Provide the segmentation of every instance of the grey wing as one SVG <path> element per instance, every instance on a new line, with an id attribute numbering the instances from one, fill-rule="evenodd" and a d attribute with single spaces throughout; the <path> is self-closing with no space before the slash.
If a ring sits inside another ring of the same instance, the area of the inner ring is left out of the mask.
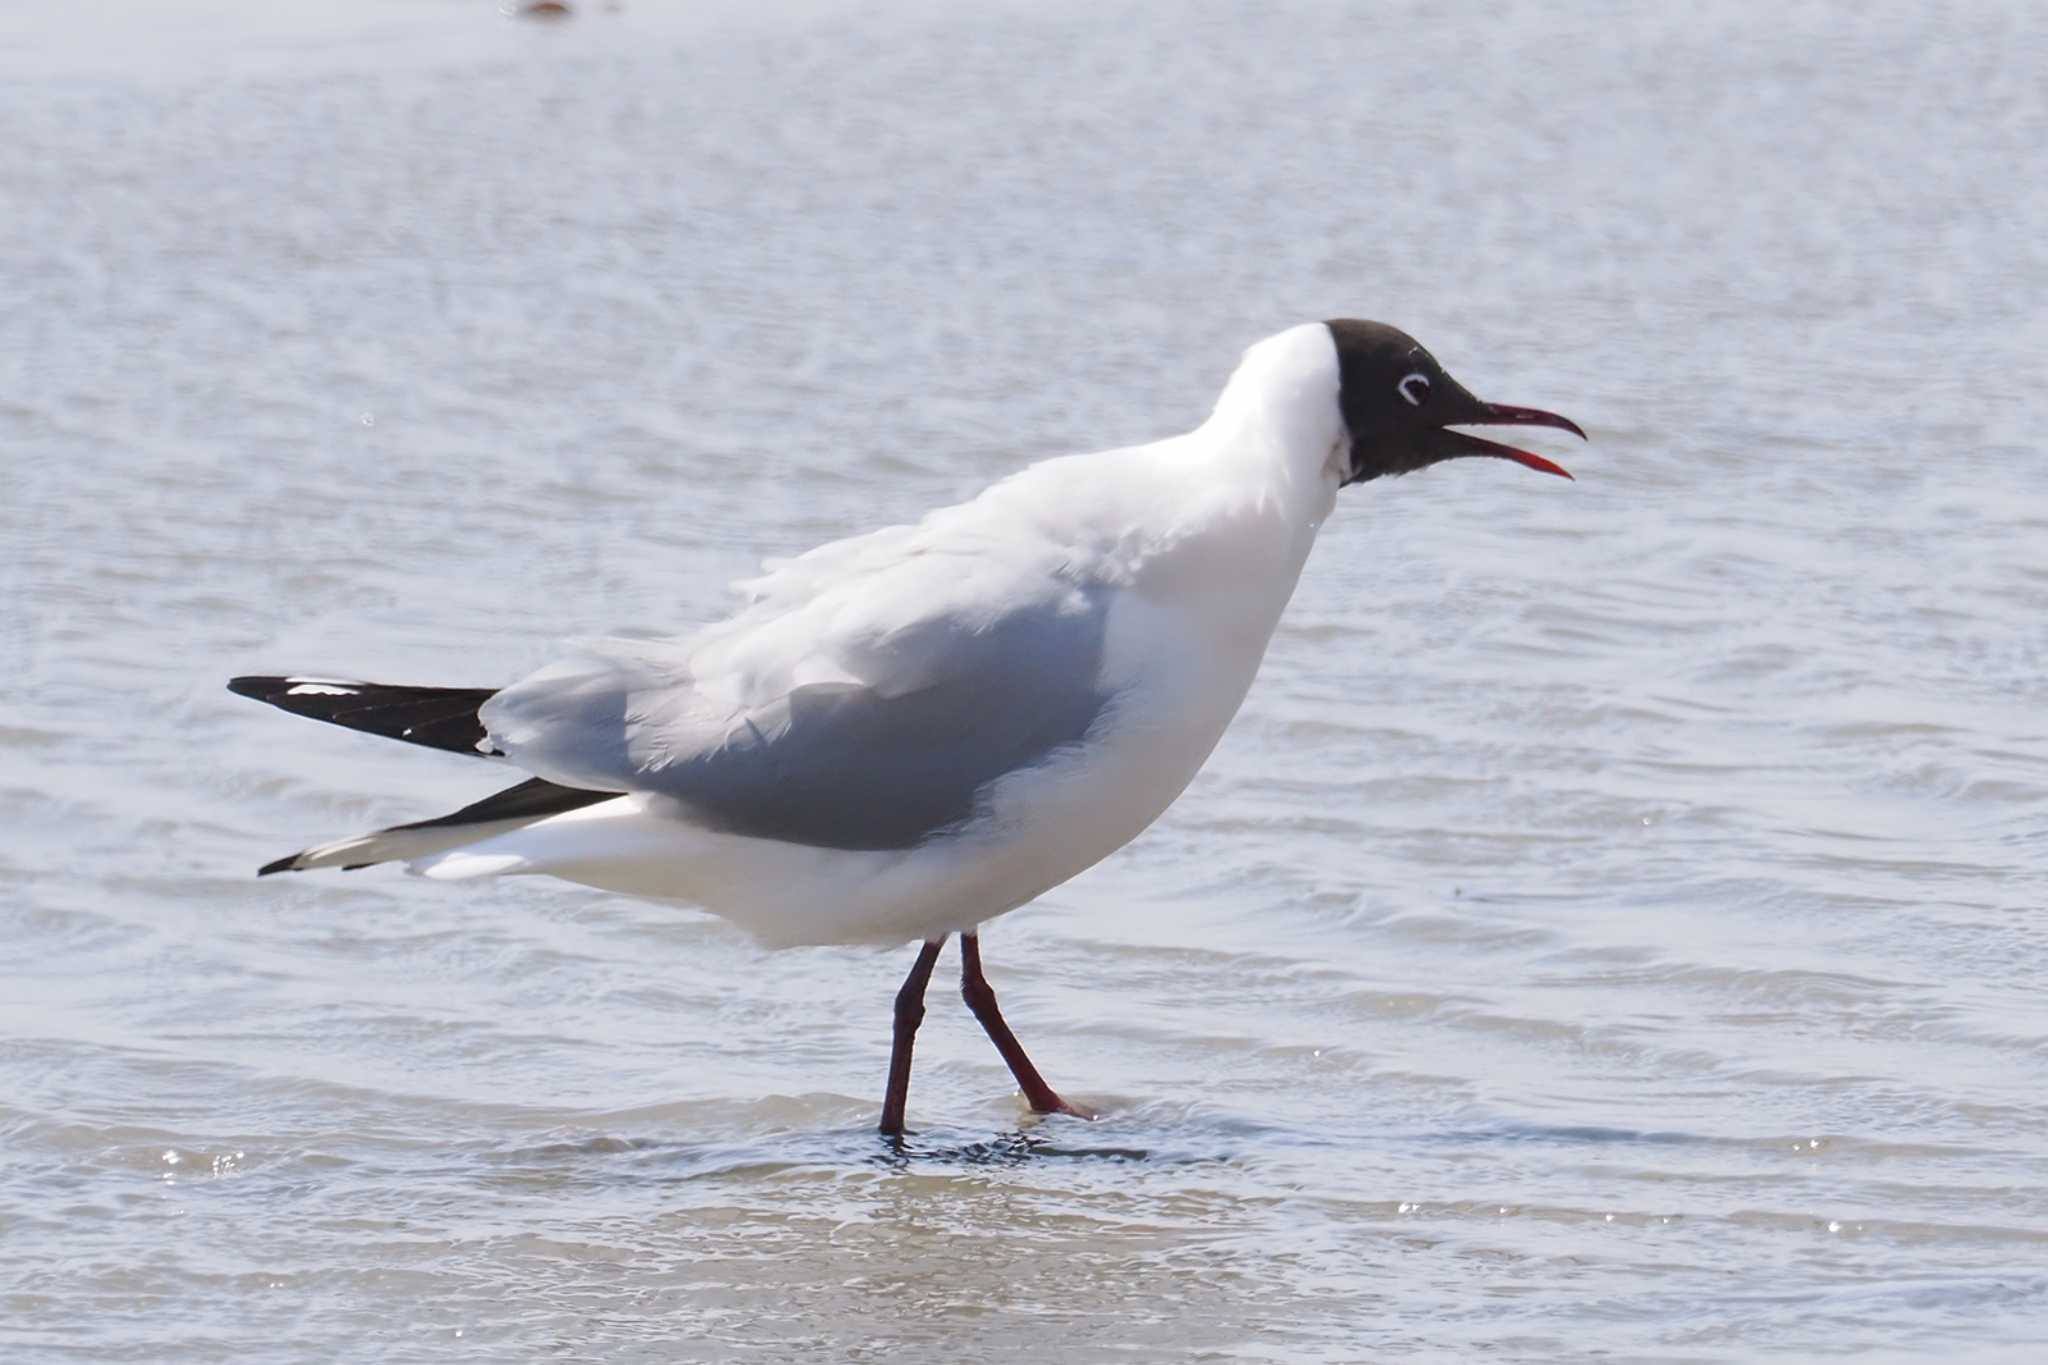
<path id="1" fill-rule="evenodd" d="M 899 691 L 840 681 L 801 686 L 721 727 L 715 741 L 677 749 L 675 715 L 688 707 L 690 682 L 621 665 L 604 675 L 545 673 L 500 694 L 484 712 L 492 734 L 519 763 L 555 780 L 666 796 L 681 803 L 696 823 L 717 831 L 818 847 L 877 850 L 910 848 L 971 818 L 987 785 L 1081 741 L 1112 700 L 1100 681 L 1107 604 L 1100 590 L 1023 606 L 983 623 L 945 616 L 919 623 L 890 643 L 926 662 L 922 685 Z"/>

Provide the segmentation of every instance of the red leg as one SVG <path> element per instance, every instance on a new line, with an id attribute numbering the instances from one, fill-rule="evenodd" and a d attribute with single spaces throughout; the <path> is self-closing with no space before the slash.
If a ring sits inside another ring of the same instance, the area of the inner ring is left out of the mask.
<path id="1" fill-rule="evenodd" d="M 1000 1014 L 995 993 L 983 974 L 977 935 L 963 934 L 961 939 L 962 961 L 961 989 L 963 997 L 1005 1060 L 1032 1108 L 1039 1113 L 1062 1113 L 1093 1119 L 1093 1113 L 1065 1101 L 1045 1082 Z"/>
<path id="2" fill-rule="evenodd" d="M 914 964 L 895 1000 L 893 1046 L 885 1099 L 879 1127 L 883 1135 L 900 1136 L 904 1130 L 904 1119 L 915 1034 L 924 1014 L 923 997 L 944 941 L 943 937 L 924 942 Z"/>

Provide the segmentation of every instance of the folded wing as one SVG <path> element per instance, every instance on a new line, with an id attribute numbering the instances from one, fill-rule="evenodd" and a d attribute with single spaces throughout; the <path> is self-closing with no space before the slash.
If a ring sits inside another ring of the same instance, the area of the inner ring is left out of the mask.
<path id="1" fill-rule="evenodd" d="M 686 640 L 608 641 L 499 692 L 481 711 L 492 742 L 525 769 L 564 786 L 659 795 L 674 800 L 692 822 L 719 832 L 837 849 L 903 849 L 972 820 L 989 785 L 1080 742 L 1114 699 L 1100 680 L 1109 590 L 1071 577 L 1058 559 L 1016 547 L 1009 553 L 909 553 L 899 533 L 866 564 L 840 564 L 833 580 L 790 590 L 786 576 L 731 622 Z M 799 559 L 777 577 L 811 569 Z"/>

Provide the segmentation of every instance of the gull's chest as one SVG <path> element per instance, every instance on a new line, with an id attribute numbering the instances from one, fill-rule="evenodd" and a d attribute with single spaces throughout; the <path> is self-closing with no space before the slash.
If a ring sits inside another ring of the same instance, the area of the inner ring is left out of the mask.
<path id="1" fill-rule="evenodd" d="M 1274 517 L 1241 516 L 1164 544 L 1131 568 L 1127 582 L 1111 599 L 1102 651 L 1102 686 L 1110 692 L 1128 689 L 1195 725 L 1220 713 L 1225 724 L 1253 679 L 1279 618 L 1293 592 L 1315 533 L 1315 522 L 1296 524 Z"/>
<path id="2" fill-rule="evenodd" d="M 1115 851 L 1149 826 L 1185 790 L 1227 728 L 1258 668 L 1276 611 L 1264 612 L 1259 601 L 1197 603 L 1180 594 L 1120 593 L 1108 616 L 1100 685 L 1111 699 L 1082 742 L 1066 747 L 1050 760 L 996 782 L 987 794 L 987 819 L 973 840 L 986 855 L 972 880 L 981 893 L 1003 906 L 1021 904 Z"/>
<path id="3" fill-rule="evenodd" d="M 1229 725 L 1256 675 L 1270 636 L 1298 576 L 1302 556 L 1290 545 L 1257 540 L 1248 548 L 1217 539 L 1176 545 L 1144 562 L 1108 595 L 1095 689 L 1110 700 L 1082 746 L 1016 784 L 1009 794 L 1029 809 L 1031 822 L 1050 821 L 1067 829 L 1078 846 L 1112 848 L 1155 819 L 1186 787 Z"/>

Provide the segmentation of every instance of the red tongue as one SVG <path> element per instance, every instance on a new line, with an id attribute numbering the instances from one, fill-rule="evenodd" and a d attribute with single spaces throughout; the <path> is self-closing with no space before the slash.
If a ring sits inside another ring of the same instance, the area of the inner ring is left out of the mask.
<path id="1" fill-rule="evenodd" d="M 1454 433 L 1463 446 L 1460 454 L 1507 459 L 1535 470 L 1575 481 L 1570 473 L 1562 467 L 1537 454 L 1463 432 Z"/>

